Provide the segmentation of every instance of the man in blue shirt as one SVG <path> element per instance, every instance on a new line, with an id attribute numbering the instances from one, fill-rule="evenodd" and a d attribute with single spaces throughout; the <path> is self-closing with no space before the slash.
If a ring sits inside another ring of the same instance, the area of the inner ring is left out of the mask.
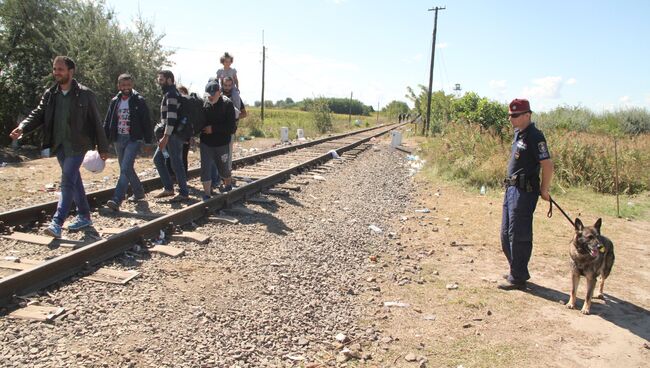
<path id="1" fill-rule="evenodd" d="M 510 266 L 510 272 L 504 276 L 505 281 L 497 287 L 504 290 L 524 289 L 529 278 L 528 265 L 532 252 L 533 226 L 533 216 L 539 196 L 548 202 L 550 198 L 549 190 L 553 174 L 554 168 L 544 135 L 531 121 L 532 113 L 528 99 L 514 99 L 509 106 L 509 119 L 515 131 L 508 169 L 508 175 L 505 181 L 506 191 L 504 196 L 501 235 L 502 248 Z"/>

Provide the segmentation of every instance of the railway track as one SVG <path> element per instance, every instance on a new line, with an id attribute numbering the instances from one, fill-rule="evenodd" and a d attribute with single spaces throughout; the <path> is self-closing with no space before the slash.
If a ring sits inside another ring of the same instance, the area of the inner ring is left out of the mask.
<path id="1" fill-rule="evenodd" d="M 172 205 L 171 212 L 168 203 L 162 202 L 163 210 L 156 213 L 148 211 L 121 213 L 116 218 L 115 213 L 100 208 L 97 223 L 110 224 L 119 223 L 125 215 L 141 219 L 130 219 L 127 228 L 114 233 L 102 233 L 110 236 L 106 239 L 90 233 L 91 242 L 65 239 L 58 242 L 60 255 L 48 254 L 52 247 L 42 247 L 38 253 L 44 261 L 28 263 L 13 269 L 18 271 L 0 279 L 0 306 L 12 304 L 20 296 L 39 290 L 114 257 L 132 248 L 136 243 L 144 244 L 146 239 L 158 237 L 161 231 L 168 237 L 184 225 L 228 207 L 239 201 L 248 199 L 273 186 L 279 184 L 332 158 L 335 151 L 337 155 L 362 150 L 364 144 L 374 137 L 386 134 L 399 124 L 372 128 L 263 152 L 233 161 L 233 176 L 244 183 L 230 192 L 204 201 L 196 201 L 186 206 Z M 0 213 L 0 231 L 6 234 L 22 234 L 18 230 L 33 229 L 46 222 L 56 206 L 56 201 Z M 87 193 L 91 207 L 96 209 L 112 197 L 112 189 Z M 161 187 L 160 179 L 156 178 L 142 182 L 148 192 Z M 199 169 L 192 169 L 188 176 L 195 179 L 198 175 Z M 70 247 L 61 250 L 63 244 Z M 121 227 L 125 226 L 122 220 Z"/>

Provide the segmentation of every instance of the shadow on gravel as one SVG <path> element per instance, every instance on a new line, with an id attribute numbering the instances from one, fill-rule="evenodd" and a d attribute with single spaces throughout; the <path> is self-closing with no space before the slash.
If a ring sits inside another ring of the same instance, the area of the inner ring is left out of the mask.
<path id="1" fill-rule="evenodd" d="M 286 236 L 288 233 L 294 231 L 287 226 L 284 222 L 271 214 L 262 213 L 258 213 L 253 216 L 246 216 L 239 219 L 241 224 L 253 224 L 258 223 L 265 224 L 268 232 L 279 235 Z"/>
<path id="2" fill-rule="evenodd" d="M 299 207 L 304 207 L 304 205 L 300 202 L 294 199 L 293 197 L 289 196 L 278 196 L 274 197 L 277 200 L 275 201 L 280 201 L 280 200 L 290 205 L 296 206 Z"/>
<path id="3" fill-rule="evenodd" d="M 279 207 L 277 203 L 275 202 L 272 202 L 268 203 L 256 203 L 254 204 L 266 210 L 267 211 L 274 213 L 278 211 Z"/>
<path id="4" fill-rule="evenodd" d="M 597 315 L 607 321 L 627 330 L 636 335 L 646 340 L 650 340 L 650 311 L 634 304 L 620 299 L 609 294 L 605 294 L 604 303 L 596 301 L 591 304 L 591 315 Z M 550 301 L 556 303 L 559 301 L 566 302 L 569 298 L 569 294 L 529 282 L 526 292 L 530 294 Z M 580 313 L 579 309 L 584 301 L 579 295 L 578 302 L 581 303 L 576 305 L 576 313 Z"/>

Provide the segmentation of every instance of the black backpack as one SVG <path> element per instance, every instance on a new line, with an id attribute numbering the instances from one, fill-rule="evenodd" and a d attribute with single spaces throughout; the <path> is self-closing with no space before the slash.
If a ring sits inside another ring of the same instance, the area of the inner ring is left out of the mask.
<path id="1" fill-rule="evenodd" d="M 187 139 L 199 133 L 205 125 L 205 116 L 203 110 L 203 100 L 196 95 L 196 93 L 192 93 L 189 95 L 180 95 L 179 99 L 180 103 L 178 114 L 178 124 L 174 131 L 183 139 Z"/>

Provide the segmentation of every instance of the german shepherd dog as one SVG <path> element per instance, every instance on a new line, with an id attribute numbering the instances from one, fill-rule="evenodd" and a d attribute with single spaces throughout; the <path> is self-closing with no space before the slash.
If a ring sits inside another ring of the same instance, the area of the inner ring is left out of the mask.
<path id="1" fill-rule="evenodd" d="M 605 280 L 609 275 L 611 271 L 615 260 L 613 244 L 611 240 L 601 235 L 600 229 L 603 220 L 599 218 L 593 226 L 584 226 L 580 219 L 576 217 L 575 224 L 575 234 L 571 242 L 570 251 L 572 277 L 572 287 L 569 300 L 565 307 L 571 309 L 575 308 L 577 288 L 580 280 L 580 276 L 584 276 L 587 281 L 587 292 L 584 304 L 581 310 L 583 314 L 590 314 L 591 300 L 596 284 L 596 277 L 601 276 L 599 292 L 596 298 L 603 298 L 603 289 Z"/>

